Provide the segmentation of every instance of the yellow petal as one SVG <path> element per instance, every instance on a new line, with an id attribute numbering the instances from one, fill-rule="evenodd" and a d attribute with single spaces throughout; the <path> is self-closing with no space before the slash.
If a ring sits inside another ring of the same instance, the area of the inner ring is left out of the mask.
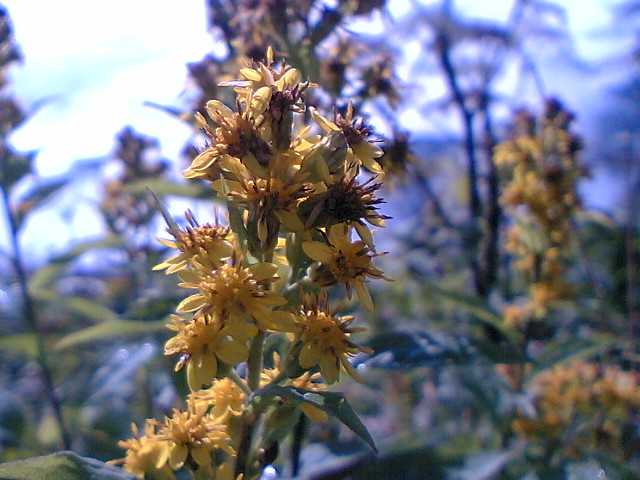
<path id="1" fill-rule="evenodd" d="M 169 463 L 173 470 L 177 470 L 181 468 L 186 460 L 188 453 L 188 449 L 185 445 L 181 445 L 175 444 L 171 449 L 169 457 Z"/>
<path id="2" fill-rule="evenodd" d="M 200 467 L 206 467 L 210 466 L 212 461 L 210 451 L 205 447 L 193 447 L 190 451 L 192 457 Z"/>
<path id="3" fill-rule="evenodd" d="M 259 163 L 253 154 L 247 154 L 242 158 L 242 162 L 243 162 L 247 169 L 249 169 L 253 175 L 263 178 L 267 178 L 268 174 L 267 170 Z"/>
<path id="4" fill-rule="evenodd" d="M 190 166 L 190 170 L 198 170 L 202 171 L 208 168 L 215 162 L 218 157 L 217 151 L 211 149 L 207 149 L 195 157 Z"/>
<path id="5" fill-rule="evenodd" d="M 267 86 L 263 86 L 258 89 L 254 93 L 251 98 L 251 103 L 250 107 L 252 112 L 256 115 L 263 113 L 266 109 L 268 105 L 271 98 L 271 88 Z"/>
<path id="6" fill-rule="evenodd" d="M 275 213 L 280 222 L 291 232 L 298 232 L 304 230 L 304 224 L 296 213 L 292 211 L 279 210 L 275 212 Z"/>
<path id="7" fill-rule="evenodd" d="M 177 248 L 175 241 L 167 239 L 159 238 L 158 237 L 158 242 L 163 245 L 170 248 Z"/>
<path id="8" fill-rule="evenodd" d="M 333 258 L 334 254 L 334 250 L 329 246 L 321 242 L 315 241 L 310 241 L 302 243 L 303 250 L 307 256 L 313 260 L 318 261 L 324 263 L 330 263 Z"/>
<path id="9" fill-rule="evenodd" d="M 242 188 L 240 183 L 236 181 L 232 180 L 224 179 L 217 179 L 212 182 L 212 188 L 216 191 L 224 195 L 228 195 L 230 193 L 237 193 L 241 192 Z"/>
<path id="10" fill-rule="evenodd" d="M 199 294 L 195 294 L 188 297 L 181 301 L 177 308 L 177 312 L 182 313 L 192 312 L 197 310 L 206 304 L 206 298 Z"/>
<path id="11" fill-rule="evenodd" d="M 310 420 L 317 422 L 325 422 L 329 419 L 327 413 L 315 406 L 308 403 L 303 403 L 300 405 L 300 409 Z"/>
<path id="12" fill-rule="evenodd" d="M 287 299 L 281 295 L 273 292 L 269 292 L 263 297 L 259 297 L 260 304 L 265 305 L 271 307 L 275 307 L 284 305 L 288 303 Z"/>
<path id="13" fill-rule="evenodd" d="M 342 365 L 348 374 L 355 380 L 360 383 L 364 383 L 364 381 L 357 371 L 356 370 L 345 356 L 341 357 L 340 361 Z"/>
<path id="14" fill-rule="evenodd" d="M 240 68 L 240 73 L 245 79 L 256 82 L 261 82 L 262 78 L 261 74 L 257 71 L 253 69 L 249 68 L 242 68 L 241 70 Z"/>
<path id="15" fill-rule="evenodd" d="M 211 383 L 217 372 L 217 360 L 213 354 L 206 355 L 203 355 L 200 359 L 201 365 L 194 359 L 187 364 L 187 382 L 191 391 L 195 391 L 200 390 L 203 386 Z"/>
<path id="16" fill-rule="evenodd" d="M 300 72 L 296 68 L 291 68 L 285 72 L 282 76 L 276 83 L 276 88 L 280 91 L 287 89 L 291 89 L 300 82 L 301 78 Z"/>
<path id="17" fill-rule="evenodd" d="M 159 449 L 155 465 L 156 469 L 161 469 L 165 466 L 169 459 L 170 451 L 168 442 L 164 442 L 158 447 Z"/>
<path id="18" fill-rule="evenodd" d="M 339 224 L 338 225 L 334 225 L 329 228 L 327 236 L 330 243 L 338 248 L 344 245 L 347 246 L 350 244 L 349 237 L 349 231 L 346 224 Z"/>
<path id="19" fill-rule="evenodd" d="M 246 360 L 248 356 L 248 348 L 244 344 L 229 338 L 223 338 L 216 346 L 216 355 L 227 364 L 234 366 Z"/>
<path id="20" fill-rule="evenodd" d="M 319 359 L 320 369 L 323 377 L 328 384 L 335 383 L 339 378 L 339 364 L 338 359 L 334 356 L 330 354 L 322 354 Z"/>
<path id="21" fill-rule="evenodd" d="M 286 332 L 294 332 L 298 330 L 295 320 L 295 316 L 293 313 L 282 311 L 272 311 L 269 315 L 261 317 L 259 320 L 262 328 L 265 329 Z"/>
<path id="22" fill-rule="evenodd" d="M 180 278 L 181 282 L 191 284 L 198 284 L 200 280 L 199 276 L 196 272 L 188 270 L 185 270 L 178 273 L 178 277 Z"/>
<path id="23" fill-rule="evenodd" d="M 340 128 L 334 123 L 330 121 L 318 113 L 315 108 L 310 108 L 311 115 L 314 120 L 322 130 L 326 133 L 330 133 L 333 131 L 339 132 Z"/>
<path id="24" fill-rule="evenodd" d="M 218 100 L 211 100 L 206 103 L 206 110 L 208 114 L 211 119 L 216 120 L 221 117 L 224 118 L 228 118 L 233 116 L 233 111 L 223 103 Z"/>
<path id="25" fill-rule="evenodd" d="M 366 243 L 369 248 L 374 249 L 374 245 L 373 236 L 371 232 L 367 226 L 358 222 L 355 222 L 354 225 L 357 232 L 360 238 Z"/>
<path id="26" fill-rule="evenodd" d="M 267 262 L 262 262 L 250 266 L 248 269 L 250 270 L 256 280 L 260 281 L 273 278 L 273 276 L 277 273 L 278 269 L 277 265 Z"/>
<path id="27" fill-rule="evenodd" d="M 367 310 L 372 311 L 374 310 L 374 305 L 372 299 L 368 290 L 363 280 L 357 279 L 352 283 L 354 283 L 358 297 L 362 303 L 362 304 Z"/>
<path id="28" fill-rule="evenodd" d="M 300 352 L 299 359 L 300 366 L 304 369 L 308 369 L 313 367 L 313 366 L 317 365 L 319 358 L 319 353 L 316 347 L 311 343 L 306 343 L 302 348 Z"/>
<path id="29" fill-rule="evenodd" d="M 229 316 L 229 321 L 225 328 L 225 332 L 226 332 L 234 339 L 238 341 L 243 342 L 248 340 L 256 336 L 258 332 L 258 328 L 252 323 L 249 323 L 242 318 L 238 319 L 233 316 Z"/>

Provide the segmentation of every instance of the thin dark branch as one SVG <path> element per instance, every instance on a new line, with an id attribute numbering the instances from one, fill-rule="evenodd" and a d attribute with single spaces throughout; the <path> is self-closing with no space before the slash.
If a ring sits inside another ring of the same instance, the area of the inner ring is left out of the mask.
<path id="1" fill-rule="evenodd" d="M 474 120 L 474 111 L 467 106 L 465 96 L 459 83 L 457 73 L 453 65 L 451 54 L 452 47 L 450 38 L 445 25 L 436 33 L 436 47 L 439 63 L 444 73 L 447 84 L 452 93 L 454 102 L 462 120 L 464 131 L 464 147 L 467 165 L 469 208 L 470 222 L 472 226 L 471 231 L 466 233 L 465 243 L 473 250 L 470 261 L 476 292 L 482 296 L 486 295 L 486 291 L 475 251 L 477 251 L 477 223 L 482 215 L 482 207 L 478 185 L 478 180 L 475 135 L 473 126 Z"/>
<path id="2" fill-rule="evenodd" d="M 480 256 L 484 285 L 487 291 L 491 290 L 497 280 L 499 263 L 499 247 L 500 225 L 502 213 L 499 201 L 499 178 L 497 168 L 493 159 L 494 148 L 497 142 L 492 120 L 489 99 L 489 94 L 486 90 L 482 96 L 481 110 L 483 119 L 484 147 L 488 170 L 487 180 L 488 184 L 488 200 L 485 215 L 485 224 L 486 232 Z"/>
<path id="3" fill-rule="evenodd" d="M 43 336 L 40 331 L 34 301 L 29 291 L 27 274 L 24 265 L 22 253 L 18 237 L 18 227 L 17 220 L 11 208 L 9 193 L 6 186 L 1 187 L 6 218 L 9 227 L 10 239 L 13 252 L 12 261 L 20 289 L 21 294 L 24 317 L 32 334 L 35 338 L 37 350 L 37 361 L 40 367 L 42 378 L 48 399 L 50 403 L 60 431 L 62 443 L 65 450 L 69 449 L 71 445 L 71 439 L 64 422 L 61 403 L 57 395 L 49 363 Z"/>

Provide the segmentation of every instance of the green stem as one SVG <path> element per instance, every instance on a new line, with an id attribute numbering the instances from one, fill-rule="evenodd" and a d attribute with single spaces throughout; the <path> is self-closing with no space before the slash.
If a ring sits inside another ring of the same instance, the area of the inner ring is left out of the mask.
<path id="1" fill-rule="evenodd" d="M 248 386 L 251 391 L 256 391 L 260 385 L 260 376 L 263 364 L 263 358 L 264 342 L 266 334 L 262 331 L 259 331 L 257 335 L 251 341 L 247 366 L 248 366 Z"/>
<path id="2" fill-rule="evenodd" d="M 10 232 L 10 238 L 13 251 L 13 264 L 21 292 L 24 317 L 32 334 L 35 338 L 37 351 L 37 359 L 41 372 L 42 378 L 48 399 L 53 411 L 60 433 L 63 447 L 68 450 L 71 445 L 71 439 L 64 422 L 61 403 L 56 393 L 43 335 L 40 331 L 34 302 L 28 287 L 28 281 L 18 237 L 18 224 L 10 205 L 9 193 L 6 187 L 2 187 L 2 194 L 6 217 Z"/>
<path id="3" fill-rule="evenodd" d="M 250 388 L 248 387 L 246 382 L 241 378 L 233 368 L 230 368 L 227 375 L 249 398 L 252 392 Z"/>

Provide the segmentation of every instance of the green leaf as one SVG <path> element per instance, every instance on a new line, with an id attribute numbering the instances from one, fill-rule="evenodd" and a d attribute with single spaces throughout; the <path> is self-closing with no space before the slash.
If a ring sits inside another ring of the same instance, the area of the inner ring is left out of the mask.
<path id="1" fill-rule="evenodd" d="M 85 253 L 94 250 L 117 247 L 122 245 L 122 239 L 115 236 L 107 236 L 109 237 L 100 238 L 78 243 L 64 253 L 54 256 L 50 261 L 50 263 L 42 267 L 33 273 L 29 281 L 29 287 L 32 292 L 40 292 L 52 287 L 56 279 L 59 278 L 63 270 L 73 261 Z M 43 295 L 48 295 L 44 291 Z"/>
<path id="2" fill-rule="evenodd" d="M 58 178 L 50 179 L 37 183 L 22 196 L 17 203 L 16 212 L 16 220 L 19 228 L 22 224 L 29 213 L 42 206 L 54 195 L 67 185 L 70 179 L 67 177 L 60 177 Z"/>
<path id="3" fill-rule="evenodd" d="M 521 456 L 524 450 L 524 444 L 519 443 L 509 450 L 476 453 L 468 456 L 465 460 L 465 465 L 461 468 L 453 469 L 448 477 L 452 480 L 489 480 L 497 477 L 508 465 L 513 460 Z"/>
<path id="4" fill-rule="evenodd" d="M 500 340 L 496 341 L 491 339 L 471 338 L 470 343 L 476 348 L 478 352 L 485 356 L 489 360 L 494 363 L 503 364 L 518 364 L 528 362 L 529 359 L 523 350 L 516 344 L 508 341 Z"/>
<path id="5" fill-rule="evenodd" d="M 255 393 L 255 397 L 266 398 L 278 396 L 294 403 L 294 404 L 307 403 L 321 409 L 328 414 L 337 418 L 346 426 L 369 445 L 376 453 L 377 451 L 374 440 L 351 406 L 342 394 L 334 392 L 316 392 L 290 386 L 269 385 L 263 389 L 259 390 Z"/>
<path id="6" fill-rule="evenodd" d="M 61 350 L 84 345 L 95 342 L 120 337 L 137 337 L 159 332 L 165 329 L 166 324 L 165 320 L 149 322 L 137 321 L 113 320 L 85 328 L 67 335 L 60 339 L 56 345 L 56 350 Z"/>
<path id="7" fill-rule="evenodd" d="M 229 218 L 229 225 L 234 233 L 238 238 L 240 244 L 243 250 L 246 250 L 247 236 L 247 231 L 245 227 L 244 223 L 242 219 L 242 214 L 239 208 L 235 206 L 232 202 L 227 201 L 226 204 L 228 210 Z"/>
<path id="8" fill-rule="evenodd" d="M 437 367 L 450 363 L 461 363 L 471 360 L 473 354 L 468 347 L 468 342 L 463 338 L 437 332 L 432 334 L 422 331 L 414 332 L 402 331 L 380 333 L 366 343 L 373 350 L 373 354 L 360 360 L 356 359 L 354 365 L 364 364 L 368 367 L 394 370 L 399 369 L 407 369 L 426 366 Z"/>
<path id="9" fill-rule="evenodd" d="M 470 313 L 496 327 L 503 328 L 501 316 L 492 310 L 481 298 L 474 296 L 465 294 L 455 290 L 440 287 L 434 283 L 428 282 L 422 282 L 428 292 L 434 294 L 462 309 Z"/>
<path id="10" fill-rule="evenodd" d="M 585 339 L 573 338 L 565 342 L 557 342 L 548 344 L 539 355 L 535 364 L 532 370 L 525 381 L 530 382 L 539 374 L 555 366 L 576 360 L 582 360 L 587 359 L 615 345 L 619 345 L 623 340 L 614 336 L 603 334 L 597 334 Z"/>
<path id="11" fill-rule="evenodd" d="M 4 335 L 0 337 L 0 351 L 6 351 L 15 354 L 25 355 L 31 358 L 37 358 L 37 339 L 32 333 L 20 333 L 22 334 Z"/>
<path id="12" fill-rule="evenodd" d="M 407 443 L 411 443 L 412 439 L 403 439 L 401 447 L 377 456 L 371 454 L 334 457 L 334 459 L 322 457 L 316 461 L 312 459 L 307 461 L 309 467 L 305 470 L 309 473 L 304 477 L 310 480 L 335 480 L 340 479 L 363 480 L 420 480 L 443 479 L 448 477 L 445 468 L 450 462 L 433 449 L 422 446 L 414 446 L 407 449 Z"/>
<path id="13" fill-rule="evenodd" d="M 94 459 L 80 456 L 72 452 L 59 452 L 55 454 L 0 464 L 0 478 L 4 480 L 133 480 L 133 478 L 120 469 L 116 468 Z"/>
<path id="14" fill-rule="evenodd" d="M 81 242 L 74 245 L 65 253 L 54 256 L 51 261 L 55 263 L 69 263 L 89 251 L 102 249 L 115 248 L 119 247 L 123 245 L 123 240 L 114 235 L 112 236 L 102 237 Z"/>
<path id="15" fill-rule="evenodd" d="M 68 311 L 94 322 L 109 322 L 118 321 L 119 317 L 109 309 L 101 305 L 94 300 L 81 297 L 63 296 L 54 291 L 48 290 L 38 290 L 34 292 L 34 297 L 41 302 L 53 302 L 58 306 Z"/>
<path id="16" fill-rule="evenodd" d="M 192 198 L 205 198 L 210 199 L 214 196 L 214 192 L 210 189 L 201 184 L 195 183 L 182 183 L 160 178 L 154 178 L 135 181 L 126 184 L 124 190 L 130 193 L 139 194 L 145 194 L 147 189 L 151 189 L 157 196 L 176 196 Z"/>
<path id="17" fill-rule="evenodd" d="M 488 330 L 495 333 L 494 338 L 490 339 L 475 337 L 469 339 L 471 344 L 481 353 L 490 360 L 496 363 L 521 363 L 528 360 L 520 347 L 519 334 L 515 331 L 506 327 L 500 315 L 493 311 L 489 305 L 481 298 L 438 286 L 425 280 L 424 284 L 428 292 L 437 296 L 446 301 L 450 302 L 460 309 L 465 311 L 471 315 L 471 319 L 480 323 Z"/>

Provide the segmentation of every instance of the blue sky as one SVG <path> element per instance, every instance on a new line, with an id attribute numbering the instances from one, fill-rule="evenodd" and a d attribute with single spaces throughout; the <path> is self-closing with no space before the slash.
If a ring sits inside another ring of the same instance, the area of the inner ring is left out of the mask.
<path id="1" fill-rule="evenodd" d="M 75 160 L 103 156 L 112 150 L 116 132 L 127 124 L 161 140 L 163 155 L 175 159 L 189 134 L 189 129 L 170 117 L 143 105 L 146 100 L 164 104 L 179 104 L 179 97 L 186 84 L 186 62 L 200 60 L 212 47 L 211 36 L 207 33 L 204 0 L 188 0 L 161 2 L 154 0 L 60 0 L 53 2 L 38 0 L 12 0 L 5 2 L 13 19 L 17 39 L 25 56 L 25 63 L 14 71 L 14 91 L 27 106 L 47 97 L 48 103 L 11 139 L 19 149 L 38 149 L 37 168 L 42 177 L 64 173 Z M 102 226 L 88 203 L 76 209 L 79 204 L 96 198 L 94 188 L 75 190 L 59 199 L 58 209 L 48 209 L 35 215 L 26 228 L 25 243 L 44 253 L 64 246 L 73 236 L 98 234 Z M 610 24 L 608 7 L 615 2 L 604 0 L 567 0 L 561 2 L 567 9 L 578 52 L 586 58 L 604 57 L 613 48 L 611 43 L 594 33 Z M 575 109 L 586 108 L 584 99 L 591 87 L 585 84 L 576 85 L 567 75 L 553 70 L 553 65 L 543 65 L 543 74 L 549 81 L 550 90 L 563 96 Z M 503 18 L 512 2 L 508 0 L 487 1 L 459 0 L 455 3 L 461 10 L 476 16 Z M 389 3 L 394 14 L 399 15 L 407 11 L 411 1 L 393 0 Z M 405 114 L 406 124 L 414 124 L 418 113 L 409 109 Z M 69 225 L 60 216 L 65 211 L 75 213 Z M 43 223 L 51 234 L 44 240 L 41 233 Z M 1 235 L 0 245 L 6 243 L 6 235 Z M 4 233 L 4 227 L 0 222 L 0 233 Z"/>

